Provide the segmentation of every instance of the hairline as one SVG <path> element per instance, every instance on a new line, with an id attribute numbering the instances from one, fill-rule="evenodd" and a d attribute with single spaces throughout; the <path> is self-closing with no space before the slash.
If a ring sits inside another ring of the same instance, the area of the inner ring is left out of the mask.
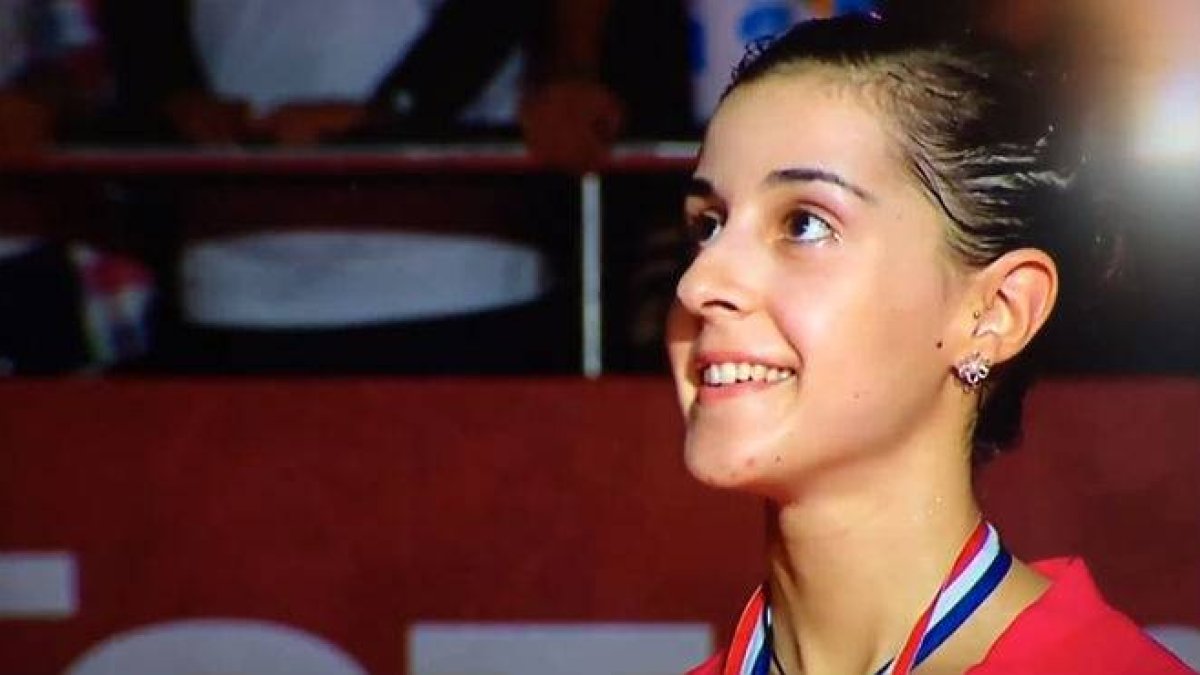
<path id="1" fill-rule="evenodd" d="M 773 64 L 734 83 L 725 93 L 724 98 L 743 88 L 776 79 L 785 79 L 814 75 L 826 85 L 853 95 L 868 109 L 881 115 L 883 122 L 880 126 L 888 140 L 887 151 L 899 169 L 907 174 L 912 186 L 933 207 L 943 233 L 942 242 L 944 250 L 951 260 L 966 269 L 985 267 L 991 261 L 975 259 L 961 244 L 960 224 L 952 215 L 958 204 L 947 204 L 946 187 L 935 184 L 943 180 L 931 166 L 932 176 L 922 169 L 922 164 L 932 164 L 932 159 L 922 152 L 913 133 L 909 131 L 898 92 L 891 87 L 889 80 L 898 80 L 897 70 L 903 66 L 903 59 L 897 55 L 871 55 L 859 64 L 846 57 L 838 60 L 815 56 L 800 56 Z M 919 48 L 904 52 L 904 59 L 930 58 L 937 55 L 937 50 L 929 48 Z"/>

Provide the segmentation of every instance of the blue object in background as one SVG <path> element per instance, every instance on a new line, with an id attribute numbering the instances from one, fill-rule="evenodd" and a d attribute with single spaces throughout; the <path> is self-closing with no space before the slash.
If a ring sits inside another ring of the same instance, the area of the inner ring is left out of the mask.
<path id="1" fill-rule="evenodd" d="M 864 14 L 871 14 L 879 12 L 879 2 L 876 0 L 836 0 L 834 12 L 838 15 L 855 13 Z"/>
<path id="2" fill-rule="evenodd" d="M 689 61 L 692 73 L 698 73 L 704 71 L 708 65 L 706 45 L 706 29 L 703 23 L 693 15 L 688 17 L 687 23 L 689 54 Z"/>
<path id="3" fill-rule="evenodd" d="M 739 38 L 746 44 L 776 35 L 788 29 L 793 21 L 793 13 L 789 3 L 777 1 L 755 2 L 745 13 L 739 23 Z"/>

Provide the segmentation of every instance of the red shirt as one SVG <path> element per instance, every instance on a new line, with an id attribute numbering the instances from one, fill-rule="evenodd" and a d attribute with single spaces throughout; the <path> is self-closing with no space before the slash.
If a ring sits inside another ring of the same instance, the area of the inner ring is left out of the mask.
<path id="1" fill-rule="evenodd" d="M 1054 559 L 1033 564 L 1033 568 L 1051 580 L 1051 586 L 1040 598 L 1022 612 L 994 643 L 984 659 L 967 671 L 967 675 L 1152 675 L 1186 675 L 1194 672 L 1146 635 L 1128 618 L 1107 604 L 1096 587 L 1084 563 L 1078 559 Z M 686 675 L 721 675 L 725 659 L 722 651 Z"/>

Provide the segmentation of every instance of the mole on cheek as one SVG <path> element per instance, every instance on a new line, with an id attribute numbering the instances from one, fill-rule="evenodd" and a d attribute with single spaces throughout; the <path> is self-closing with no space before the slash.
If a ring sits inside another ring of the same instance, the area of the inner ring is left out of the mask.
<path id="1" fill-rule="evenodd" d="M 776 455 L 774 458 L 774 462 L 777 464 L 781 463 L 781 457 L 780 455 Z"/>
<path id="2" fill-rule="evenodd" d="M 936 344 L 937 349 L 942 349 L 945 343 L 941 340 L 939 340 Z"/>

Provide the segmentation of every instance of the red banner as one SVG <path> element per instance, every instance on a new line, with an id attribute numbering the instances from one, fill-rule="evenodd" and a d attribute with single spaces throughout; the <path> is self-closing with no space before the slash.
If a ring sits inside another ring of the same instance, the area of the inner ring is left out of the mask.
<path id="1" fill-rule="evenodd" d="M 722 643 L 746 595 L 758 582 L 762 515 L 754 500 L 705 490 L 693 482 L 681 465 L 679 412 L 666 380 L 615 378 L 594 382 L 571 380 L 401 380 L 11 381 L 0 384 L 0 552 L 63 552 L 8 578 L 0 564 L 0 595 L 20 596 L 26 578 L 64 585 L 70 598 L 28 598 L 31 613 L 0 619 L 0 672 L 33 675 L 60 674 L 100 642 L 136 627 L 214 617 L 282 625 L 327 642 L 370 673 L 399 674 L 407 670 L 406 631 L 416 622 L 698 622 L 711 625 Z M 1026 559 L 1071 553 L 1085 556 L 1108 597 L 1143 623 L 1200 626 L 1200 381 L 1184 379 L 1047 382 L 1032 394 L 1025 446 L 986 470 L 980 495 L 1013 553 Z"/>

